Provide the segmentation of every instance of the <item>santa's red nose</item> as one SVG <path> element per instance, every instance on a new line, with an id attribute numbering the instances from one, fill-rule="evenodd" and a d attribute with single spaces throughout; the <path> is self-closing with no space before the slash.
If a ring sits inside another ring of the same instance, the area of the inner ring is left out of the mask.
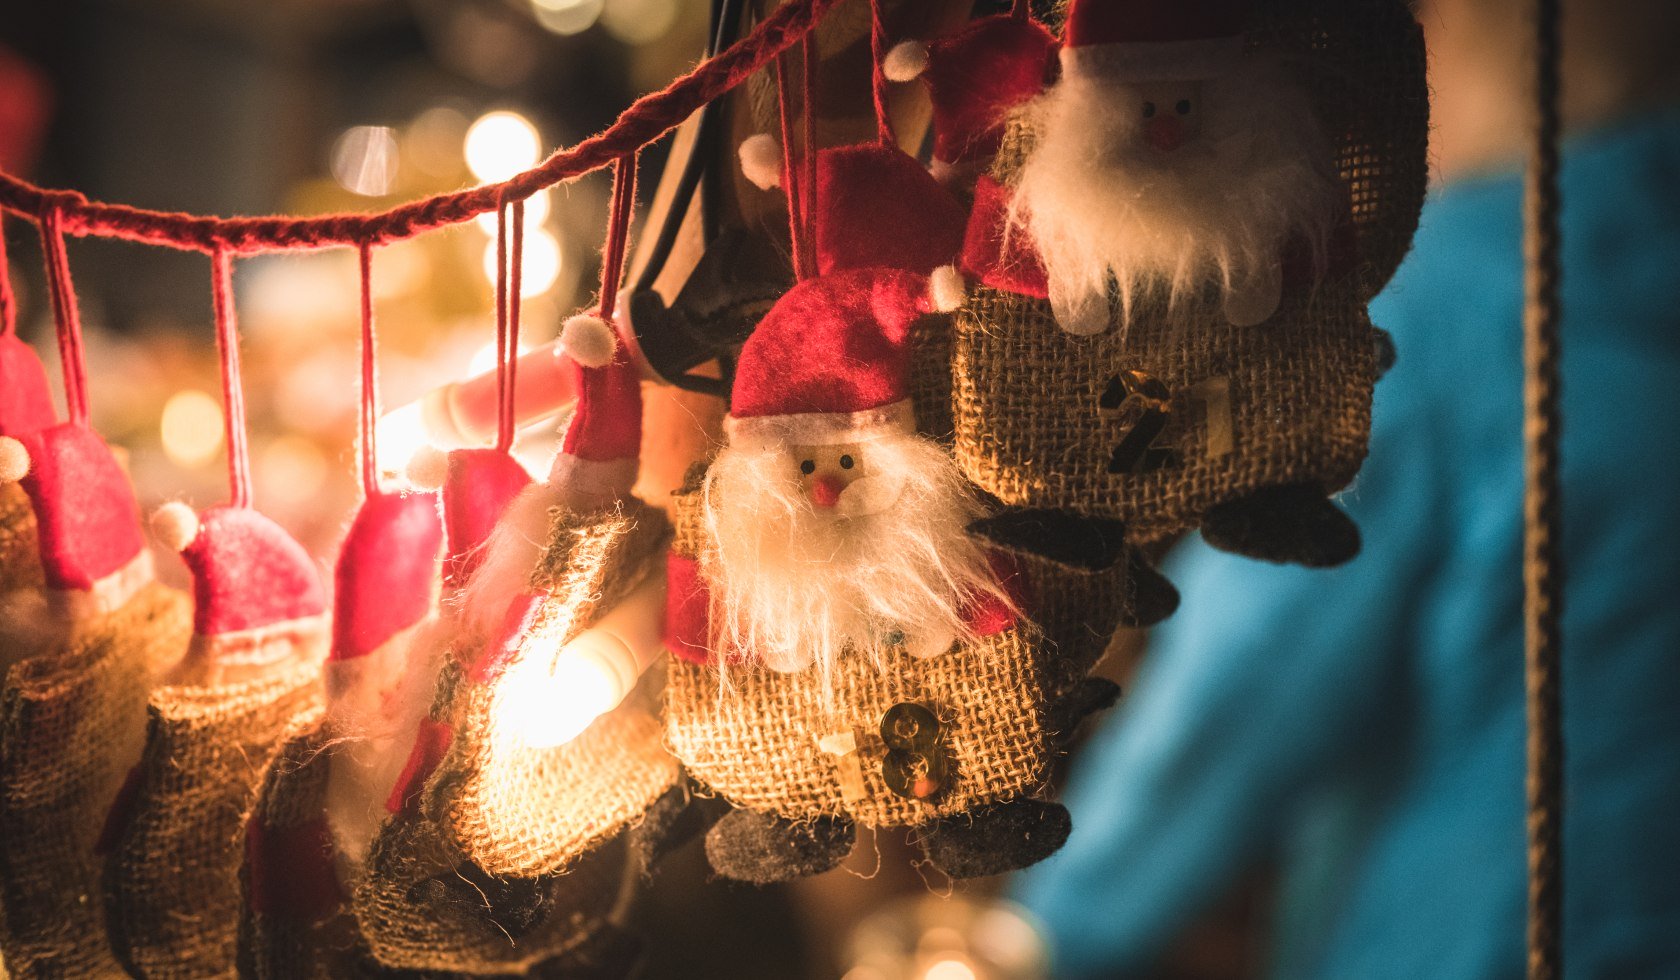
<path id="1" fill-rule="evenodd" d="M 813 502 L 816 506 L 824 508 L 832 508 L 837 504 L 845 485 L 842 480 L 834 476 L 824 476 L 818 478 L 811 483 L 810 495 Z"/>
<path id="2" fill-rule="evenodd" d="M 1186 135 L 1184 125 L 1178 117 L 1167 115 L 1158 115 L 1147 122 L 1145 129 L 1146 140 L 1155 149 L 1164 152 L 1174 151 L 1185 142 Z"/>

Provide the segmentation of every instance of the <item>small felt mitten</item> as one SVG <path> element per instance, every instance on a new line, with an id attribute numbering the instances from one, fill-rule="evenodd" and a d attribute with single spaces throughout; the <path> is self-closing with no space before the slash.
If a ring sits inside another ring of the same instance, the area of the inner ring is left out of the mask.
<path id="1" fill-rule="evenodd" d="M 34 528 L 35 563 L 42 580 L 30 615 L 43 617 L 30 645 L 7 642 L 0 693 L 0 947 L 9 969 L 20 975 L 119 975 L 101 912 L 101 863 L 94 849 L 114 800 L 144 741 L 146 689 L 155 675 L 184 650 L 191 622 L 187 597 L 154 581 L 131 485 L 109 447 L 86 426 L 70 423 L 12 430 L 13 436 L 0 437 L 0 454 L 21 462 L 5 476 L 19 477 Z M 8 408 L 8 421 L 17 421 L 16 404 Z M 50 421 L 50 407 L 35 416 Z"/>
<path id="2" fill-rule="evenodd" d="M 154 518 L 154 527 L 186 562 L 194 582 L 194 631 L 186 656 L 150 696 L 146 747 L 107 829 L 107 917 L 117 951 L 131 970 L 147 975 L 177 971 L 221 975 L 235 960 L 242 901 L 239 879 L 245 825 L 265 771 L 290 729 L 309 721 L 321 710 L 320 669 L 330 640 L 326 594 L 313 560 L 279 525 L 248 507 L 218 505 L 198 515 L 175 503 Z"/>

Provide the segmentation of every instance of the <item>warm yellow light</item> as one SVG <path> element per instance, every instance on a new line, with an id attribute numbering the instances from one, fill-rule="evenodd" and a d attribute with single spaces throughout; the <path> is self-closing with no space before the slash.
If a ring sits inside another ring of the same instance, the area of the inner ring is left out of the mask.
<path id="1" fill-rule="evenodd" d="M 668 33 L 675 23 L 678 13 L 677 0 L 610 0 L 601 14 L 601 25 L 617 40 L 629 45 L 645 45 L 658 40 Z"/>
<path id="2" fill-rule="evenodd" d="M 398 171 L 398 147 L 395 129 L 376 126 L 356 126 L 345 131 L 335 142 L 331 156 L 331 169 L 334 177 L 341 186 L 353 193 L 370 196 L 382 196 L 391 192 Z"/>
<path id="3" fill-rule="evenodd" d="M 524 215 L 525 229 L 527 237 L 543 225 L 551 212 L 551 197 L 546 189 L 537 192 L 525 200 Z M 475 221 L 480 229 L 492 236 L 496 234 L 498 219 L 496 211 L 490 211 L 476 216 Z"/>
<path id="4" fill-rule="evenodd" d="M 328 464 L 324 455 L 315 444 L 301 437 L 288 435 L 276 438 L 263 449 L 256 462 L 256 476 L 261 497 L 276 503 L 295 506 L 308 502 L 325 483 L 328 476 Z"/>
<path id="5" fill-rule="evenodd" d="M 222 410 L 217 400 L 202 391 L 189 389 L 180 391 L 169 398 L 163 409 L 160 430 L 162 446 L 167 457 L 176 464 L 190 467 L 202 465 L 215 457 L 222 446 L 224 436 Z"/>
<path id="6" fill-rule="evenodd" d="M 495 111 L 482 116 L 469 127 L 464 142 L 464 155 L 469 168 L 475 177 L 486 182 L 505 180 L 536 164 L 541 157 L 541 139 L 536 127 L 524 117 L 513 111 Z"/>
<path id="7" fill-rule="evenodd" d="M 924 980 L 976 980 L 976 975 L 970 965 L 960 959 L 942 959 L 930 965 L 923 974 Z"/>
<path id="8" fill-rule="evenodd" d="M 401 473 L 405 471 L 411 459 L 423 448 L 431 444 L 425 422 L 423 402 L 417 400 L 385 414 L 378 422 L 375 430 L 378 467 L 385 473 Z"/>
<path id="9" fill-rule="evenodd" d="M 541 26 L 553 33 L 564 36 L 578 34 L 590 28 L 601 15 L 605 0 L 532 0 L 533 14 Z"/>
<path id="10" fill-rule="evenodd" d="M 539 228 L 527 233 L 522 244 L 522 275 L 520 293 L 521 297 L 532 297 L 543 293 L 552 288 L 559 276 L 562 259 L 558 240 L 548 230 Z M 494 282 L 497 274 L 497 252 L 494 240 L 486 244 L 483 262 L 484 273 L 489 281 Z"/>

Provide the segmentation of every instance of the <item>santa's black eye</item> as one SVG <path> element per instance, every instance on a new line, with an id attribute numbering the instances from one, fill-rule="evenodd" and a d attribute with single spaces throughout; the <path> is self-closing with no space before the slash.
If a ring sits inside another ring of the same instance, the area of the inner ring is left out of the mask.
<path id="1" fill-rule="evenodd" d="M 806 475 L 812 474 L 816 468 L 813 460 L 808 459 L 801 462 L 800 467 L 801 472 Z"/>
<path id="2" fill-rule="evenodd" d="M 1181 115 L 1186 115 L 1190 113 L 1192 106 L 1190 100 L 1180 100 L 1176 106 L 1176 111 Z"/>
<path id="3" fill-rule="evenodd" d="M 1153 102 L 1147 101 L 1143 103 L 1142 114 L 1144 118 L 1152 118 L 1156 112 L 1156 107 Z"/>
<path id="4" fill-rule="evenodd" d="M 840 456 L 839 463 L 842 469 L 850 470 L 854 465 L 854 458 L 848 454 Z"/>

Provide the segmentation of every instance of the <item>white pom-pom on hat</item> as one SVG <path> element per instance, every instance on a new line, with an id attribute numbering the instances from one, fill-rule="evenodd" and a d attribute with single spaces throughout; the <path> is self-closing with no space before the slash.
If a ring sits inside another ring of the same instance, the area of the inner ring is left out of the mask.
<path id="1" fill-rule="evenodd" d="M 560 343 L 566 354 L 583 367 L 592 368 L 603 367 L 611 362 L 617 346 L 617 337 L 613 327 L 600 317 L 593 314 L 577 314 L 566 320 L 560 334 Z"/>
<path id="2" fill-rule="evenodd" d="M 448 454 L 432 445 L 422 445 L 410 458 L 405 467 L 405 474 L 412 485 L 422 490 L 436 490 L 443 486 L 447 478 L 448 462 Z"/>
<path id="3" fill-rule="evenodd" d="M 782 179 L 783 151 L 778 139 L 766 133 L 760 133 L 749 137 L 739 145 L 738 154 L 741 170 L 746 179 L 762 190 L 769 190 L 780 186 Z"/>
<path id="4" fill-rule="evenodd" d="M 935 269 L 929 274 L 928 295 L 934 311 L 944 313 L 952 312 L 963 307 L 967 301 L 967 284 L 962 274 L 954 265 L 946 264 Z"/>
<path id="5" fill-rule="evenodd" d="M 9 436 L 0 436 L 0 483 L 15 483 L 26 477 L 32 464 L 27 448 L 18 440 Z"/>
<path id="6" fill-rule="evenodd" d="M 190 545 L 197 536 L 199 529 L 198 517 L 191 507 L 183 502 L 174 501 L 162 505 L 151 515 L 150 524 L 153 533 L 161 543 L 172 551 L 180 552 Z"/>
<path id="7" fill-rule="evenodd" d="M 893 46 L 887 53 L 882 62 L 882 72 L 889 81 L 902 83 L 914 80 L 927 70 L 929 60 L 927 47 L 922 41 L 908 40 Z"/>

